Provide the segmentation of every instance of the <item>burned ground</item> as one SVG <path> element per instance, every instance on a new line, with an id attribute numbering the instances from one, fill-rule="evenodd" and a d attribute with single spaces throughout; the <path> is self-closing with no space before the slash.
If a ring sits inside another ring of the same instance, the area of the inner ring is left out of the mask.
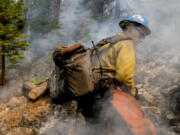
<path id="1" fill-rule="evenodd" d="M 3 89 L 4 92 L 1 91 L 0 116 L 1 120 L 0 123 L 1 127 L 0 132 L 2 135 L 9 134 L 25 134 L 29 135 L 36 134 L 74 134 L 74 131 L 81 129 L 82 134 L 93 131 L 91 124 L 88 128 L 85 125 L 85 121 L 84 117 L 81 112 L 76 113 L 77 106 L 77 102 L 73 101 L 63 106 L 62 105 L 52 104 L 50 98 L 46 95 L 34 102 L 27 99 L 23 96 L 22 89 L 22 84 L 24 79 L 21 75 L 22 78 L 18 80 L 14 79 L 15 83 L 9 83 L 9 86 Z M 165 52 L 160 56 L 155 53 L 153 55 L 145 57 L 140 57 L 140 55 L 137 55 L 137 67 L 135 79 L 136 85 L 139 91 L 139 101 L 141 105 L 142 110 L 146 113 L 153 122 L 157 129 L 158 135 L 174 135 L 179 134 L 180 118 L 179 113 L 179 109 L 180 71 L 179 56 L 176 50 L 172 50 Z M 53 67 L 52 62 L 46 58 L 42 59 L 38 62 L 34 62 L 34 65 L 29 74 L 29 80 L 34 77 L 35 78 L 42 78 L 46 77 L 51 74 Z M 40 65 L 35 63 L 42 63 Z M 79 127 L 77 129 L 74 127 Z M 168 61 L 168 64 L 165 62 Z M 176 56 L 173 54 L 177 54 Z M 109 132 L 110 134 L 113 132 Z"/>

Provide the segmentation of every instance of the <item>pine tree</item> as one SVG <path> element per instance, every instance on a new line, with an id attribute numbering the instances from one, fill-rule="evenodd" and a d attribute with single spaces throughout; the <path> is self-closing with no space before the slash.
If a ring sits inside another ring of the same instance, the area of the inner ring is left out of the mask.
<path id="1" fill-rule="evenodd" d="M 31 21 L 29 22 L 31 27 L 31 31 L 35 34 L 31 36 L 33 37 L 35 35 L 35 38 L 37 38 L 37 36 L 43 36 L 50 32 L 58 26 L 59 13 L 60 7 L 60 1 L 54 0 L 34 0 L 34 2 L 31 6 L 30 8 L 31 12 Z M 56 4 L 58 5 L 55 5 Z M 55 6 L 57 7 L 54 7 Z"/>
<path id="2" fill-rule="evenodd" d="M 25 19 L 23 16 L 27 10 L 28 9 L 23 9 L 24 0 L 0 0 L 0 56 L 2 60 L 1 67 L 1 72 L 2 76 L 1 77 L 1 81 L 2 85 L 5 85 L 5 70 L 6 66 L 5 65 L 6 61 L 13 61 L 17 59 L 18 58 L 22 58 L 23 56 L 23 51 L 27 50 L 28 45 L 29 45 L 28 41 L 25 40 L 25 35 L 23 34 L 25 23 Z"/>

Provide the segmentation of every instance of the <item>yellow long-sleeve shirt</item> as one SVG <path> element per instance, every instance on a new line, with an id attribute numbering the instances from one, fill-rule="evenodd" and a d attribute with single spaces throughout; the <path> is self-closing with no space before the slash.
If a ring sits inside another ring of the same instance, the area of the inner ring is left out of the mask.
<path id="1" fill-rule="evenodd" d="M 123 40 L 113 44 L 108 43 L 98 48 L 98 51 L 94 52 L 92 56 L 92 67 L 94 71 L 95 72 L 99 72 L 100 74 L 100 65 L 101 63 L 103 74 L 103 76 L 107 76 L 107 77 L 115 79 L 121 83 L 127 86 L 131 87 L 131 94 L 134 95 L 135 95 L 135 89 L 133 77 L 134 76 L 136 64 L 135 57 L 136 54 L 134 45 L 132 41 L 127 39 L 128 40 Z M 123 33 L 118 33 L 119 36 L 124 36 Z"/>

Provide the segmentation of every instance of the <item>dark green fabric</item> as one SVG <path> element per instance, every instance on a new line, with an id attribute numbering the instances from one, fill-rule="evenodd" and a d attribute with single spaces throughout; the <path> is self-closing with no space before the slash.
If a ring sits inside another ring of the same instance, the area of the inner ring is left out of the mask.
<path id="1" fill-rule="evenodd" d="M 90 50 L 86 49 L 80 48 L 74 52 L 73 52 L 70 54 L 64 54 L 64 50 L 68 47 L 64 46 L 60 46 L 54 51 L 53 56 L 56 67 L 55 70 L 52 75 L 51 80 L 51 84 L 50 93 L 51 97 L 55 98 L 61 95 L 65 95 L 68 93 L 73 96 L 76 97 L 84 95 L 94 90 L 94 85 L 91 67 L 90 58 Z"/>

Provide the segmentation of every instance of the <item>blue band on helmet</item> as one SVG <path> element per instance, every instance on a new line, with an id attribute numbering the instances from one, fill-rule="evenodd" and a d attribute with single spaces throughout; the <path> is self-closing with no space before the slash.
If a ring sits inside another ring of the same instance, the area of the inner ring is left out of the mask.
<path id="1" fill-rule="evenodd" d="M 150 31 L 148 21 L 146 17 L 142 15 L 134 15 L 125 20 L 123 20 L 119 23 L 120 27 L 124 29 L 124 23 L 127 22 L 125 23 L 130 22 L 131 22 L 140 24 L 145 27 L 146 31 L 147 36 L 148 35 L 151 33 L 151 29 Z"/>

